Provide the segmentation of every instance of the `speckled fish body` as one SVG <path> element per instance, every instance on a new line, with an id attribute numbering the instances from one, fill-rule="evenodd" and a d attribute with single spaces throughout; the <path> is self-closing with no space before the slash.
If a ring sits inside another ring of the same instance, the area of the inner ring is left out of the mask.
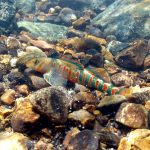
<path id="1" fill-rule="evenodd" d="M 40 53 L 35 52 L 33 53 L 29 53 L 25 55 L 18 60 L 18 63 L 24 63 L 26 66 L 31 68 L 37 71 L 44 73 L 46 73 L 44 76 L 45 80 L 50 83 L 50 80 L 52 76 L 51 72 L 50 74 L 49 72 L 53 70 L 58 72 L 54 75 L 53 73 L 53 80 L 56 82 L 62 82 L 59 80 L 57 80 L 58 73 L 59 74 L 65 79 L 71 81 L 75 83 L 78 83 L 91 88 L 97 89 L 97 90 L 106 92 L 111 95 L 118 94 L 120 94 L 120 89 L 111 85 L 112 84 L 106 83 L 105 84 L 104 80 L 97 76 L 92 70 L 88 68 L 83 68 L 85 67 L 80 64 L 72 61 L 66 60 L 56 59 L 50 58 L 46 58 L 46 56 L 42 54 L 40 58 Z"/>

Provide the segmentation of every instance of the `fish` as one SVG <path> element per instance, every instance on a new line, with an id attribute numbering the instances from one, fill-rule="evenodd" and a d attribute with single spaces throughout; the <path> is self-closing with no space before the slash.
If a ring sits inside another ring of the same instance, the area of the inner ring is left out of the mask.
<path id="1" fill-rule="evenodd" d="M 115 87 L 110 83 L 105 82 L 104 78 L 97 72 L 93 69 L 85 67 L 80 63 L 76 61 L 59 59 L 53 58 L 48 58 L 46 54 L 41 50 L 31 50 L 29 51 L 28 51 L 17 60 L 17 65 L 21 65 L 21 64 L 25 65 L 25 66 L 43 74 L 44 79 L 51 85 L 60 86 L 65 86 L 67 82 L 68 81 L 69 81 L 83 85 L 89 88 L 93 88 L 99 91 L 105 92 L 109 94 L 108 95 L 120 94 L 124 95 L 128 90 L 124 88 Z"/>

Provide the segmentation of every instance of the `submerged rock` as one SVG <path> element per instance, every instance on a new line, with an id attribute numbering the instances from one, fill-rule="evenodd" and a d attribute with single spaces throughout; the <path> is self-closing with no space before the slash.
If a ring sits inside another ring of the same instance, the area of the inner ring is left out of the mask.
<path id="1" fill-rule="evenodd" d="M 65 123 L 67 119 L 68 113 L 68 107 L 71 102 L 71 97 L 64 88 L 52 87 L 48 87 L 37 91 L 30 95 L 29 96 L 31 102 L 36 110 L 40 113 L 48 117 L 50 121 L 58 123 Z"/>
<path id="2" fill-rule="evenodd" d="M 129 103 L 123 103 L 120 107 L 116 115 L 116 121 L 120 122 L 121 123 L 132 128 L 148 128 L 148 112 L 145 107 L 139 104 Z"/>
<path id="3" fill-rule="evenodd" d="M 134 70 L 138 68 L 143 67 L 144 61 L 145 58 L 148 53 L 148 45 L 147 41 L 141 40 L 136 40 L 130 47 L 124 50 L 116 55 L 115 60 L 117 63 L 119 65 L 126 68 Z"/>
<path id="4" fill-rule="evenodd" d="M 150 36 L 150 32 L 149 28 L 150 20 L 149 16 L 150 6 L 149 0 L 137 0 L 139 1 L 133 0 L 117 0 L 112 4 L 96 17 L 92 20 L 93 24 L 100 26 L 101 26 L 104 31 L 105 34 L 108 35 L 112 35 L 112 34 L 116 36 L 118 40 L 123 41 L 127 41 L 132 39 L 141 38 L 147 38 L 147 40 Z"/>
<path id="5" fill-rule="evenodd" d="M 38 36 L 38 38 L 50 41 L 55 41 L 59 39 L 66 38 L 67 31 L 67 27 L 59 25 L 57 25 L 49 23 L 43 23 L 31 22 L 25 21 L 21 21 L 17 23 L 18 27 L 28 31 L 32 33 L 31 34 L 37 38 Z"/>

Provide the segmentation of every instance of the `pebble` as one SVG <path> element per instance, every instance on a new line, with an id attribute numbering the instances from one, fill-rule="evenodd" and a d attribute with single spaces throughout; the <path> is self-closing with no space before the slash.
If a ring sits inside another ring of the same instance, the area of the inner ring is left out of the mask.
<path id="1" fill-rule="evenodd" d="M 29 94 L 29 87 L 27 85 L 23 84 L 24 85 L 19 85 L 17 88 L 17 90 L 20 94 L 27 95 Z"/>
<path id="2" fill-rule="evenodd" d="M 17 105 L 15 111 L 13 113 L 11 120 L 11 125 L 14 131 L 19 132 L 31 132 L 33 128 L 35 128 L 40 117 L 41 116 L 33 111 L 33 107 L 29 100 L 26 98 L 27 99 L 21 98 L 17 100 Z"/>
<path id="3" fill-rule="evenodd" d="M 132 128 L 148 128 L 148 112 L 145 107 L 140 104 L 128 103 L 122 103 L 117 113 L 115 118 L 117 119 L 115 120 L 123 124 L 124 125 L 125 125 Z"/>
<path id="4" fill-rule="evenodd" d="M 14 90 L 10 89 L 8 90 L 2 95 L 0 99 L 2 103 L 3 102 L 4 104 L 11 105 L 14 103 L 15 97 L 16 92 Z"/>

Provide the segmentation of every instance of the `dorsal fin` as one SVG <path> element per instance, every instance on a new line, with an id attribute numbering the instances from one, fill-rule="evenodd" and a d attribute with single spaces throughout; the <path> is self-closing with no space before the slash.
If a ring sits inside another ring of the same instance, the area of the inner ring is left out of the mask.
<path id="1" fill-rule="evenodd" d="M 107 71 L 103 68 L 86 68 L 87 70 L 97 77 L 101 79 L 107 83 L 111 83 L 109 75 Z"/>
<path id="2" fill-rule="evenodd" d="M 84 67 L 80 62 L 71 60 L 62 60 L 65 61 L 68 63 L 70 63 L 76 66 L 78 69 L 83 70 L 84 68 Z"/>

